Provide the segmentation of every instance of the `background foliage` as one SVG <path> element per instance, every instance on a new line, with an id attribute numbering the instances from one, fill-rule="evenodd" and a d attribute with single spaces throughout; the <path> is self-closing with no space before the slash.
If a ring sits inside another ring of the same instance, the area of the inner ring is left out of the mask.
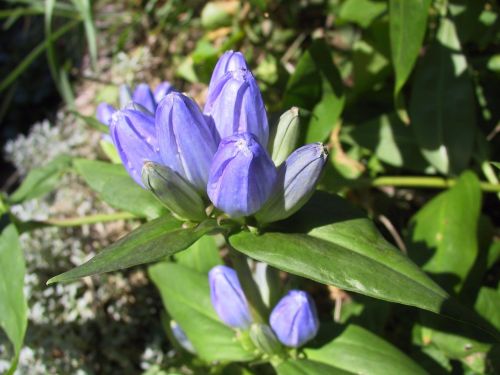
<path id="1" fill-rule="evenodd" d="M 337 194 L 351 202 L 331 197 L 315 217 L 349 219 L 348 227 L 318 228 L 300 235 L 300 249 L 278 247 L 282 233 L 267 233 L 257 239 L 244 232 L 230 237 L 231 244 L 249 256 L 334 287 L 282 273 L 284 289 L 299 285 L 314 295 L 323 327 L 319 337 L 305 350 L 308 359 L 290 360 L 276 367 L 278 374 L 313 373 L 499 373 L 497 340 L 464 323 L 458 323 L 414 308 L 371 298 L 378 297 L 477 322 L 491 332 L 500 329 L 499 246 L 499 110 L 500 40 L 498 2 L 479 0 L 409 0 L 211 1 L 146 0 L 117 2 L 9 0 L 0 5 L 1 21 L 0 116 L 7 163 L 2 170 L 2 230 L 0 244 L 0 311 L 2 371 L 13 371 L 19 358 L 18 373 L 205 373 L 212 360 L 223 360 L 211 370 L 216 373 L 273 373 L 263 364 L 229 364 L 225 362 L 250 360 L 247 353 L 233 343 L 231 330 L 219 323 L 207 299 L 207 270 L 227 257 L 219 238 L 202 237 L 209 226 L 186 233 L 181 247 L 202 239 L 171 261 L 45 287 L 47 279 L 78 265 L 143 222 L 160 216 L 165 210 L 148 194 L 134 185 L 120 165 L 110 163 L 100 145 L 93 112 L 98 101 L 118 102 L 117 85 L 145 81 L 153 85 L 165 78 L 203 102 L 211 72 L 219 54 L 228 49 L 242 50 L 257 78 L 272 120 L 293 105 L 301 108 L 301 142 L 326 141 L 332 152 L 320 188 L 324 193 Z M 408 256 L 449 294 L 458 305 L 443 306 L 444 292 L 435 288 L 435 299 L 416 298 L 418 288 L 431 285 L 422 277 L 417 285 L 405 277 L 420 272 L 405 262 Z M 329 272 L 317 275 L 305 268 L 309 258 L 299 249 L 317 250 L 320 244 L 336 256 L 324 261 Z M 351 250 L 379 242 L 402 251 L 397 257 L 374 259 Z M 183 350 L 171 335 L 168 323 L 172 317 L 183 327 L 198 353 L 198 358 Z M 145 225 L 160 243 L 172 235 L 164 226 L 181 232 L 179 223 L 162 217 Z M 111 268 L 104 262 L 106 272 L 139 263 L 131 258 Z M 280 263 L 282 252 L 293 253 L 295 262 Z M 25 136 L 14 135 L 46 117 Z M 142 244 L 140 236 L 127 244 L 129 251 Z M 151 254 L 151 261 L 170 254 L 167 248 L 163 254 Z M 362 209 L 352 217 L 351 204 Z M 306 210 L 315 213 L 315 199 Z M 397 274 L 385 270 L 391 263 Z M 67 277 L 73 281 L 86 272 Z M 300 215 L 292 225 L 301 226 Z M 349 238 L 355 230 L 362 236 Z"/>

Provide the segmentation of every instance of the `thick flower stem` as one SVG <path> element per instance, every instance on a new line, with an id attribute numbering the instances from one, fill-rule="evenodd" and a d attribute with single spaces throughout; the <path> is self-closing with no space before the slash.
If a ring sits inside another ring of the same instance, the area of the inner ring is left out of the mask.
<path id="1" fill-rule="evenodd" d="M 454 186 L 456 183 L 456 179 L 448 179 L 440 177 L 410 176 L 382 176 L 369 181 L 371 186 L 391 186 L 398 187 L 421 188 L 448 188 Z M 484 182 L 480 182 L 481 191 L 490 192 L 500 192 L 500 184 L 496 184 Z"/>
<path id="2" fill-rule="evenodd" d="M 234 268 L 237 272 L 240 283 L 249 303 L 252 316 L 255 322 L 262 323 L 267 323 L 268 312 L 257 285 L 254 280 L 245 255 L 237 251 L 228 244 L 230 251 L 230 255 Z"/>

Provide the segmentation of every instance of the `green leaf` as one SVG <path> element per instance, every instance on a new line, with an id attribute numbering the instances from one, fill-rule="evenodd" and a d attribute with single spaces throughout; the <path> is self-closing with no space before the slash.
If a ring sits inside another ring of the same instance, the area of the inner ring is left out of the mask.
<path id="1" fill-rule="evenodd" d="M 10 374 L 14 372 L 22 345 L 27 325 L 27 304 L 23 289 L 24 285 L 25 267 L 23 253 L 19 241 L 17 230 L 13 224 L 9 224 L 2 232 L 0 238 L 0 327 L 2 327 L 14 347 L 15 356 L 11 368 L 8 372 Z"/>
<path id="2" fill-rule="evenodd" d="M 442 304 L 448 299 L 448 295 L 403 254 L 384 239 L 370 220 L 340 197 L 323 193 L 317 193 L 295 218 L 298 224 L 288 224 L 287 228 L 299 227 L 291 233 L 269 231 L 261 235 L 255 235 L 249 232 L 243 232 L 232 235 L 229 239 L 233 247 L 249 256 L 291 273 L 305 277 L 324 284 L 337 286 L 343 289 L 390 301 L 418 307 L 439 313 Z"/>
<path id="3" fill-rule="evenodd" d="M 222 263 L 221 259 L 219 255 L 219 250 L 216 244 L 214 237 L 210 235 L 205 235 L 184 251 L 176 254 L 175 258 L 179 264 L 197 271 L 201 273 L 208 273 L 213 267 Z"/>
<path id="4" fill-rule="evenodd" d="M 389 7 L 390 37 L 392 60 L 396 77 L 395 82 L 395 97 L 397 97 L 408 78 L 413 68 L 418 56 L 426 32 L 428 12 L 430 4 L 430 0 L 389 0 Z"/>
<path id="5" fill-rule="evenodd" d="M 74 164 L 77 171 L 91 188 L 96 191 L 105 202 L 116 208 L 128 211 L 140 217 L 156 218 L 167 211 L 156 199 L 152 194 L 135 183 L 126 171 L 123 165 L 115 164 L 93 160 L 81 159 L 76 159 Z"/>
<path id="6" fill-rule="evenodd" d="M 142 264 L 153 262 L 172 255 L 188 247 L 205 234 L 215 229 L 217 225 L 215 221 L 208 220 L 193 228 L 181 228 L 182 223 L 167 214 L 139 227 L 124 237 L 100 252 L 87 262 L 71 270 L 50 279 L 47 283 L 64 282 L 72 281 L 86 276 L 119 270 Z"/>
<path id="7" fill-rule="evenodd" d="M 382 161 L 390 165 L 397 167 L 402 167 L 418 171 L 422 171 L 429 165 L 422 156 L 411 129 L 403 124 L 395 113 L 391 114 L 385 114 L 352 129 L 349 134 L 358 144 L 372 151 Z"/>
<path id="8" fill-rule="evenodd" d="M 349 325 L 341 334 L 329 343 L 318 349 L 306 349 L 305 352 L 308 359 L 334 366 L 338 368 L 358 374 L 384 375 L 423 374 L 427 374 L 425 371 L 402 352 L 387 342 L 365 329 L 355 325 Z"/>
<path id="9" fill-rule="evenodd" d="M 500 287 L 496 290 L 491 288 L 486 287 L 482 287 L 479 292 L 478 298 L 477 298 L 475 306 L 476 311 L 500 331 Z"/>
<path id="10" fill-rule="evenodd" d="M 53 190 L 58 184 L 61 174 L 69 169 L 71 165 L 72 158 L 66 155 L 61 155 L 48 163 L 42 167 L 32 169 L 28 174 L 18 189 L 17 188 L 7 200 L 11 203 L 19 203 L 23 201 L 36 198 L 45 194 Z"/>
<path id="11" fill-rule="evenodd" d="M 346 0 L 341 7 L 339 14 L 340 19 L 356 23 L 363 28 L 367 28 L 375 19 L 383 14 L 387 10 L 387 5 L 385 1 L 363 0 Z"/>
<path id="12" fill-rule="evenodd" d="M 467 167 L 473 149 L 475 129 L 475 101 L 472 83 L 468 73 L 467 62 L 462 52 L 454 24 L 451 20 L 443 18 L 439 27 L 436 41 L 427 51 L 417 69 L 413 86 L 410 104 L 410 116 L 415 136 L 425 158 L 443 174 L 458 173 Z"/>
<path id="13" fill-rule="evenodd" d="M 459 292 L 476 259 L 478 252 L 477 229 L 481 205 L 481 192 L 478 179 L 473 172 L 464 172 L 452 188 L 440 194 L 426 204 L 412 219 L 413 227 L 412 235 L 413 249 L 411 255 L 415 254 L 415 258 L 424 264 L 423 269 L 437 277 L 441 284 L 451 290 Z"/>
<path id="14" fill-rule="evenodd" d="M 161 293 L 162 300 L 169 314 L 182 328 L 201 358 L 207 361 L 247 361 L 254 358 L 252 352 L 245 351 L 236 338 L 236 332 L 219 320 L 211 304 L 210 297 L 210 292 L 207 273 L 201 273 L 178 264 L 164 262 L 149 267 L 149 275 Z"/>
<path id="15" fill-rule="evenodd" d="M 93 116 L 85 116 L 81 114 L 77 111 L 71 111 L 71 113 L 83 120 L 87 125 L 103 133 L 109 133 L 109 127 L 105 125 L 98 120 Z"/>
<path id="16" fill-rule="evenodd" d="M 342 370 L 335 367 L 318 362 L 307 359 L 290 359 L 280 364 L 276 367 L 277 375 L 326 375 L 324 374 L 333 375 L 349 375 L 355 373 Z"/>
<path id="17" fill-rule="evenodd" d="M 330 47 L 322 40 L 316 40 L 310 47 L 301 57 L 298 63 L 295 71 L 288 82 L 283 103 L 283 108 L 289 108 L 293 106 L 297 106 L 312 111 L 311 119 L 305 137 L 306 143 L 324 141 L 336 124 L 345 104 L 345 98 L 343 90 L 343 85 L 336 67 L 333 63 Z"/>
<path id="18" fill-rule="evenodd" d="M 368 40 L 361 39 L 355 42 L 353 46 L 353 53 L 352 58 L 354 83 L 352 90 L 354 95 L 359 95 L 371 89 L 376 89 L 385 83 L 385 81 L 391 73 L 391 68 L 388 60 L 382 51 L 378 50 L 376 44 Z"/>

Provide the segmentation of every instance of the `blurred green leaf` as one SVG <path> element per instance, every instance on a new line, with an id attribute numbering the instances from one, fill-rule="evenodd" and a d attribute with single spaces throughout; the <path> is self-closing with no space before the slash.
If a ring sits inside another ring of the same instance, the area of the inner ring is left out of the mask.
<path id="1" fill-rule="evenodd" d="M 97 43 L 96 28 L 93 21 L 92 12 L 92 4 L 90 0 L 72 0 L 72 2 L 78 11 L 83 22 L 85 31 L 90 59 L 93 68 L 95 69 L 97 65 Z"/>
<path id="2" fill-rule="evenodd" d="M 425 158 L 443 174 L 458 173 L 467 167 L 473 149 L 475 128 L 475 101 L 472 83 L 467 68 L 467 62 L 462 52 L 455 28 L 451 20 L 443 18 L 439 27 L 436 41 L 428 50 L 421 63 L 417 68 L 410 103 L 411 125 Z"/>
<path id="3" fill-rule="evenodd" d="M 401 90 L 411 73 L 418 56 L 426 32 L 428 12 L 431 0 L 389 0 L 390 39 L 393 65 L 396 77 L 395 84 L 395 97 L 398 97 Z"/>
<path id="4" fill-rule="evenodd" d="M 288 233 L 270 231 L 259 235 L 244 231 L 230 236 L 229 241 L 234 248 L 257 260 L 263 261 L 282 270 L 308 278 L 324 284 L 336 286 L 343 289 L 390 301 L 406 304 L 439 313 L 443 304 L 448 300 L 449 296 L 404 255 L 385 240 L 370 220 L 340 197 L 318 192 L 305 207 L 295 217 L 299 224 L 295 231 Z M 287 224 L 287 231 L 295 229 Z"/>
<path id="5" fill-rule="evenodd" d="M 333 61 L 330 48 L 323 40 L 316 40 L 301 57 L 294 73 L 288 81 L 283 101 L 283 107 L 288 108 L 296 106 L 312 111 L 311 117 L 305 137 L 306 143 L 324 141 L 330 132 L 336 125 L 339 117 L 344 107 L 345 99 L 342 82 Z"/>
<path id="6" fill-rule="evenodd" d="M 167 211 L 156 198 L 152 194 L 135 183 L 121 164 L 113 164 L 94 160 L 80 159 L 74 160 L 74 165 L 77 171 L 91 188 L 98 193 L 105 202 L 116 208 L 125 210 L 141 217 L 156 218 Z"/>
<path id="7" fill-rule="evenodd" d="M 307 359 L 289 359 L 279 364 L 276 368 L 278 375 L 326 375 L 324 374 L 333 375 L 353 375 L 353 372 L 345 371 L 335 367 L 318 362 Z"/>
<path id="8" fill-rule="evenodd" d="M 216 244 L 214 237 L 210 235 L 207 235 L 202 237 L 187 249 L 186 250 L 176 254 L 175 257 L 178 263 L 184 266 L 195 270 L 201 273 L 208 273 L 213 267 L 223 263 L 219 255 L 219 250 Z"/>
<path id="9" fill-rule="evenodd" d="M 254 358 L 254 354 L 245 350 L 237 340 L 235 331 L 221 322 L 211 304 L 208 277 L 208 273 L 201 273 L 178 264 L 164 262 L 149 267 L 149 275 L 159 290 L 165 307 L 170 315 L 182 328 L 201 358 L 207 361 L 247 361 Z"/>
<path id="10" fill-rule="evenodd" d="M 477 312 L 500 331 L 500 287 L 496 290 L 491 288 L 486 287 L 482 287 L 479 292 L 478 297 L 476 301 L 475 308 Z"/>
<path id="11" fill-rule="evenodd" d="M 9 196 L 8 201 L 11 203 L 19 203 L 23 201 L 39 197 L 51 191 L 57 187 L 61 176 L 64 172 L 70 169 L 72 161 L 71 157 L 66 155 L 62 155 L 47 163 L 44 167 L 35 168 L 31 170 L 18 188 Z"/>
<path id="12" fill-rule="evenodd" d="M 86 276 L 119 270 L 142 264 L 158 261 L 187 248 L 205 234 L 216 228 L 216 221 L 209 220 L 191 228 L 181 228 L 182 223 L 169 215 L 165 215 L 139 227 L 116 242 L 107 247 L 87 262 L 66 272 L 51 278 L 47 283 L 64 282 L 72 281 Z"/>
<path id="13" fill-rule="evenodd" d="M 465 172 L 460 176 L 455 186 L 437 196 L 426 204 L 412 219 L 413 226 L 412 239 L 414 252 L 420 252 L 414 256 L 424 262 L 423 270 L 431 273 L 440 281 L 440 285 L 446 286 L 449 290 L 460 291 L 463 284 L 476 259 L 478 252 L 477 229 L 481 205 L 481 192 L 478 179 L 473 172 Z"/>
<path id="14" fill-rule="evenodd" d="M 14 224 L 10 224 L 1 231 L 0 240 L 0 325 L 13 345 L 14 349 L 15 357 L 12 362 L 11 367 L 6 374 L 13 374 L 15 370 L 19 356 L 27 326 L 27 303 L 24 293 L 24 283 L 25 271 L 24 256 L 19 241 L 18 233 Z"/>
<path id="15" fill-rule="evenodd" d="M 305 351 L 307 358 L 315 361 L 324 363 L 348 371 L 358 374 L 362 374 L 381 375 L 426 374 L 424 370 L 402 352 L 387 342 L 365 329 L 355 325 L 349 325 L 341 334 L 329 343 L 318 349 L 306 349 Z"/>
<path id="16" fill-rule="evenodd" d="M 353 89 L 355 93 L 359 94 L 369 90 L 370 89 L 377 89 L 376 85 L 381 85 L 390 74 L 391 72 L 389 62 L 387 58 L 371 44 L 367 41 L 363 40 L 359 40 L 354 43 L 352 60 L 353 64 L 353 70 L 354 84 Z"/>
<path id="17" fill-rule="evenodd" d="M 341 6 L 339 14 L 340 19 L 356 23 L 363 28 L 367 28 L 373 21 L 375 19 L 380 16 L 386 11 L 387 7 L 386 1 L 374 0 L 347 0 Z"/>
<path id="18" fill-rule="evenodd" d="M 206 3 L 201 12 L 201 22 L 202 26 L 209 30 L 231 25 L 233 21 L 235 13 L 238 11 L 239 5 L 239 1 L 210 1 Z"/>

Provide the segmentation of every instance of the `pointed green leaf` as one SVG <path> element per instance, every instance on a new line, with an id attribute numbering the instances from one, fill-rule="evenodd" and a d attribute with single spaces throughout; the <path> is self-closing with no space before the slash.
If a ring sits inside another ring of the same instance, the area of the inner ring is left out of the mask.
<path id="1" fill-rule="evenodd" d="M 102 199 L 107 203 L 116 208 L 128 211 L 140 217 L 156 218 L 167 211 L 156 199 L 152 194 L 135 183 L 121 164 L 114 164 L 93 160 L 81 159 L 77 159 L 74 163 L 76 169 L 90 187 L 99 194 Z"/>
<path id="2" fill-rule="evenodd" d="M 211 304 L 208 277 L 208 273 L 201 273 L 178 264 L 164 262 L 149 267 L 149 275 L 161 293 L 162 300 L 169 314 L 182 328 L 201 358 L 207 361 L 247 361 L 254 358 L 254 354 L 243 349 L 241 345 L 237 340 L 235 331 L 220 321 Z"/>
<path id="3" fill-rule="evenodd" d="M 329 343 L 318 349 L 306 349 L 305 352 L 308 359 L 334 366 L 338 368 L 358 374 L 387 375 L 406 375 L 427 374 L 424 370 L 402 352 L 395 347 L 369 331 L 361 327 L 354 325 L 349 325 L 341 334 Z"/>
<path id="4" fill-rule="evenodd" d="M 165 215 L 141 226 L 113 244 L 103 250 L 87 262 L 71 270 L 50 279 L 47 284 L 72 281 L 86 276 L 128 268 L 137 265 L 153 262 L 172 255 L 188 247 L 205 234 L 216 228 L 217 224 L 214 220 L 208 220 L 193 228 L 182 228 L 182 223 L 169 215 Z"/>
<path id="5" fill-rule="evenodd" d="M 411 125 L 419 145 L 425 158 L 443 174 L 458 173 L 467 167 L 470 159 L 474 143 L 475 123 L 475 98 L 471 79 L 468 72 L 467 62 L 462 52 L 455 26 L 451 20 L 443 18 L 439 27 L 436 41 L 427 51 L 417 69 L 413 86 L 410 104 Z"/>
<path id="6" fill-rule="evenodd" d="M 180 252 L 175 257 L 176 261 L 184 266 L 195 270 L 201 273 L 208 273 L 210 269 L 217 265 L 222 264 L 222 261 L 219 254 L 219 250 L 216 244 L 214 237 L 210 235 L 205 235 L 184 251 Z"/>
<path id="7" fill-rule="evenodd" d="M 13 360 L 12 366 L 8 373 L 12 373 L 15 369 L 27 326 L 27 304 L 23 289 L 24 285 L 25 268 L 23 252 L 20 246 L 17 230 L 13 224 L 9 224 L 2 232 L 0 238 L 0 326 L 5 332 L 7 336 L 14 346 L 15 357 Z"/>
<path id="8" fill-rule="evenodd" d="M 320 362 L 314 361 L 307 359 L 288 359 L 277 366 L 276 369 L 278 375 L 323 375 L 327 374 L 330 375 L 354 375 L 354 372 L 345 371 L 340 369 Z"/>

